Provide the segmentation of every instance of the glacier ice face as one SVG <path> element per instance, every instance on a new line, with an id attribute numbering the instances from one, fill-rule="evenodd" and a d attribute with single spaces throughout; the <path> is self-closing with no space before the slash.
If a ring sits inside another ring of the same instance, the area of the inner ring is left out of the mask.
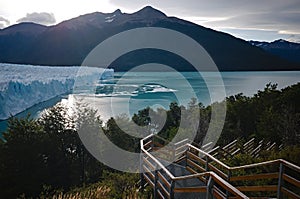
<path id="1" fill-rule="evenodd" d="M 81 81 L 83 83 L 90 81 L 90 79 L 108 79 L 113 77 L 114 71 L 111 69 L 107 69 L 91 67 L 81 67 L 77 66 L 69 67 L 61 67 L 39 66 L 9 64 L 0 63 L 0 120 L 6 119 L 12 115 L 14 115 L 27 109 L 34 105 L 65 93 L 71 92 L 75 83 L 78 87 Z"/>

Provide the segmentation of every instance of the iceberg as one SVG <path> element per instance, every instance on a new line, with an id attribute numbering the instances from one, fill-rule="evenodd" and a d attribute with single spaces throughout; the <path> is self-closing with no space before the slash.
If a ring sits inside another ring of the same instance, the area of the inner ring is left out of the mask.
<path id="1" fill-rule="evenodd" d="M 71 66 L 65 67 L 61 66 L 36 66 L 28 65 L 10 64 L 0 63 L 0 120 L 4 120 L 25 110 L 36 104 L 43 102 L 60 95 L 72 92 L 75 83 L 78 87 L 81 81 L 85 83 L 96 77 L 98 80 L 109 79 L 114 76 L 114 70 L 101 68 L 81 66 Z M 80 79 L 80 81 L 76 80 Z"/>

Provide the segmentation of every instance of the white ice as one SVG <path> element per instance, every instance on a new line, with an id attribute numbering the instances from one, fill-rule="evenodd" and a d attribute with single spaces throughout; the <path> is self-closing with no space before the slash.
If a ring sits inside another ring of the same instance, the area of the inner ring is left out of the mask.
<path id="1" fill-rule="evenodd" d="M 114 71 L 111 69 L 107 69 L 92 67 L 82 67 L 78 66 L 66 67 L 38 66 L 26 65 L 10 64 L 0 63 L 0 120 L 6 119 L 12 115 L 14 115 L 27 109 L 34 105 L 52 98 L 72 91 L 74 83 L 78 84 L 77 78 L 81 80 L 85 79 L 88 80 L 96 75 L 101 79 L 108 79 L 113 77 Z"/>

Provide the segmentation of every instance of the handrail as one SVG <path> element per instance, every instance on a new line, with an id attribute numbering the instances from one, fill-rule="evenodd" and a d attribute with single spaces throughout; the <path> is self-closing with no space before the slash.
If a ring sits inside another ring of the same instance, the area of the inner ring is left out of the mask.
<path id="1" fill-rule="evenodd" d="M 239 198 L 243 199 L 247 199 L 249 198 L 236 188 L 222 178 L 213 172 L 210 172 L 210 175 L 213 177 L 214 181 L 219 182 L 221 182 L 218 184 L 227 190 L 235 195 Z"/>
<path id="2" fill-rule="evenodd" d="M 144 149 L 143 144 L 143 138 L 140 142 L 141 146 L 141 150 L 155 162 L 159 167 L 165 171 L 168 176 L 172 179 L 174 178 L 173 174 L 170 173 L 161 162 L 160 164 L 160 161 L 159 161 L 151 154 L 146 150 Z"/>
<path id="3" fill-rule="evenodd" d="M 207 156 L 214 161 L 223 167 L 231 171 L 237 170 L 240 169 L 246 169 L 255 167 L 260 166 L 265 166 L 276 163 L 282 163 L 286 166 L 299 172 L 300 172 L 300 167 L 287 161 L 283 159 L 279 159 L 273 160 L 257 163 L 250 164 L 246 165 L 240 166 L 231 167 L 225 164 L 210 154 L 199 149 L 190 144 L 186 144 L 190 147 Z"/>
<path id="4" fill-rule="evenodd" d="M 206 176 L 210 176 L 215 180 L 213 181 L 219 182 L 219 185 L 224 187 L 225 189 L 229 189 L 229 191 L 239 197 L 244 199 L 248 197 L 241 192 L 236 188 L 219 176 L 214 172 L 210 171 L 208 172 L 200 173 L 191 175 L 187 175 L 178 177 L 176 177 L 172 180 L 178 181 L 179 180 L 183 180 L 197 177 L 195 178 Z"/>
<path id="5" fill-rule="evenodd" d="M 280 159 L 251 164 L 239 166 L 235 166 L 231 167 L 222 162 L 210 154 L 196 147 L 189 143 L 182 144 L 186 141 L 186 139 L 173 144 L 175 152 L 177 150 L 176 145 L 181 145 L 177 147 L 187 146 L 190 149 L 197 151 L 200 155 L 206 156 L 206 163 L 210 165 L 209 160 L 214 162 L 228 171 L 228 176 L 224 178 L 219 175 L 213 171 L 209 171 L 181 176 L 174 176 L 159 160 L 144 148 L 144 141 L 154 136 L 159 138 L 159 136 L 153 134 L 148 136 L 141 140 L 141 150 L 150 158 L 156 163 L 156 168 L 158 165 L 160 170 L 161 168 L 167 175 L 171 181 L 171 185 L 175 181 L 188 179 L 193 178 L 198 178 L 206 176 L 212 178 L 215 183 L 216 181 L 218 185 L 222 187 L 229 192 L 236 195 L 239 198 L 249 198 L 240 191 L 229 183 L 230 182 L 231 172 L 236 170 L 245 169 L 249 169 L 262 166 L 274 165 L 275 164 L 280 164 L 280 169 L 285 166 L 295 171 L 300 172 L 300 167 L 283 159 Z M 279 181 L 278 190 L 282 189 L 285 187 L 280 188 L 281 186 Z M 280 175 L 282 175 L 280 172 L 279 179 L 281 181 Z M 208 183 L 207 185 L 208 189 L 209 187 Z M 280 194 L 280 190 L 278 193 Z M 187 153 L 186 156 L 187 159 Z M 171 194 L 172 190 L 170 193 Z"/>
<path id="6" fill-rule="evenodd" d="M 208 157 L 219 164 L 223 167 L 229 170 L 231 168 L 219 160 L 217 159 L 213 156 L 206 152 L 202 151 L 202 150 L 197 148 L 190 144 L 187 144 L 187 145 L 195 150 L 196 150 L 201 153 Z"/>
<path id="7" fill-rule="evenodd" d="M 286 166 L 290 168 L 291 169 L 293 169 L 297 171 L 298 172 L 300 172 L 300 167 L 283 159 L 279 159 L 280 161 L 281 162 Z"/>
<path id="8" fill-rule="evenodd" d="M 245 146 L 246 146 L 255 140 L 255 138 L 253 138 L 251 139 L 242 145 Z"/>
<path id="9" fill-rule="evenodd" d="M 216 147 L 207 152 L 208 153 L 210 154 L 211 153 L 219 149 L 221 147 L 219 146 Z"/>
<path id="10" fill-rule="evenodd" d="M 238 140 L 237 139 L 235 140 L 223 147 L 223 149 L 226 149 L 237 143 Z"/>
<path id="11" fill-rule="evenodd" d="M 187 137 L 186 139 L 184 139 L 174 144 L 176 146 L 187 141 L 188 141 Z"/>
<path id="12" fill-rule="evenodd" d="M 206 176 L 207 176 L 211 173 L 209 172 L 202 172 L 204 173 L 200 173 L 187 175 L 175 177 L 172 179 L 176 181 L 188 179 L 201 177 Z"/>
<path id="13" fill-rule="evenodd" d="M 266 162 L 255 163 L 247 165 L 237 166 L 233 167 L 229 167 L 229 170 L 234 171 L 234 170 L 243 169 L 247 169 L 256 167 L 261 166 L 265 166 L 276 163 L 280 163 L 280 160 L 276 159 L 278 160 L 264 161 Z"/>
<path id="14" fill-rule="evenodd" d="M 168 176 L 172 181 L 176 181 L 181 180 L 198 177 L 209 176 L 218 184 L 222 187 L 224 188 L 235 195 L 239 198 L 249 198 L 246 196 L 237 189 L 231 185 L 212 171 L 208 172 L 201 173 L 189 175 L 182 176 L 176 177 L 159 161 L 150 153 L 144 148 L 144 141 L 148 139 L 154 135 L 150 135 L 140 141 L 141 147 L 142 152 L 154 161 Z M 183 144 L 187 146 L 193 146 L 188 144 L 187 144 Z M 196 146 L 195 149 L 197 149 Z"/>
<path id="15" fill-rule="evenodd" d="M 225 164 L 207 152 L 203 151 L 200 149 L 188 143 L 186 145 L 196 150 L 204 155 L 209 157 L 212 160 L 219 164 L 223 167 L 227 169 L 232 171 L 234 170 L 251 168 L 259 166 L 264 166 L 276 163 L 282 163 L 286 166 L 299 172 L 300 172 L 300 167 L 283 159 L 279 159 L 273 160 L 257 163 L 250 164 L 246 165 L 238 166 L 231 167 Z M 144 152 L 145 150 L 142 143 L 143 143 L 142 141 L 147 139 L 154 135 L 153 134 L 149 135 L 141 140 L 141 146 L 143 150 Z M 159 136 L 155 135 L 156 137 L 160 138 Z M 180 142 L 176 143 L 177 144 Z M 150 153 L 149 154 L 152 156 Z M 164 140 L 163 138 L 162 140 Z"/>

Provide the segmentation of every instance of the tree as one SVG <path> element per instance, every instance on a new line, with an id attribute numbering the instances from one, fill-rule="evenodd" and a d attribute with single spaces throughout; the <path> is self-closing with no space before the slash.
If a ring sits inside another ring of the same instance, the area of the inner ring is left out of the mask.
<path id="1" fill-rule="evenodd" d="M 8 129 L 4 136 L 5 141 L 2 141 L 0 145 L 0 156 L 1 160 L 0 173 L 0 180 L 2 191 L 1 195 L 5 198 L 14 198 L 24 193 L 28 196 L 36 197 L 43 190 L 43 186 L 50 187 L 50 190 L 59 189 L 67 190 L 71 187 L 82 184 L 84 178 L 86 183 L 96 181 L 101 177 L 103 166 L 88 153 L 83 153 L 84 148 L 78 136 L 75 126 L 76 122 L 67 113 L 67 109 L 62 104 L 58 104 L 45 112 L 39 120 L 31 119 L 29 116 L 23 119 L 13 118 L 9 119 Z M 85 169 L 82 165 L 88 165 Z"/>
<path id="2" fill-rule="evenodd" d="M 22 193 L 33 193 L 37 194 L 42 189 L 42 185 L 45 181 L 43 173 L 46 171 L 46 167 L 44 163 L 46 159 L 43 152 L 44 138 L 44 133 L 42 128 L 37 121 L 33 120 L 29 115 L 23 119 L 11 118 L 9 119 L 7 132 L 3 135 L 5 141 L 1 145 L 0 155 L 1 159 L 0 178 L 0 184 L 2 192 L 1 195 L 5 198 L 13 198 Z"/>

